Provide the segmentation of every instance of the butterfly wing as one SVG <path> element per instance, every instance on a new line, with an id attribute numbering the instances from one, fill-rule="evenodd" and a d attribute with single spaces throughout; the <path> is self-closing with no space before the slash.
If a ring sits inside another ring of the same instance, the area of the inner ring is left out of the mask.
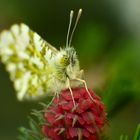
<path id="1" fill-rule="evenodd" d="M 10 75 L 10 78 L 14 83 L 15 90 L 17 91 L 17 96 L 19 100 L 28 99 L 37 99 L 42 96 L 46 95 L 47 89 L 47 79 L 48 63 L 48 57 L 51 57 L 57 53 L 57 49 L 56 49 L 47 42 L 42 39 L 39 35 L 31 30 L 27 25 L 23 24 L 17 25 L 19 24 L 16 24 L 12 26 L 10 30 L 6 30 L 1 33 L 0 36 L 0 55 L 1 61 L 5 64 L 6 68 Z"/>

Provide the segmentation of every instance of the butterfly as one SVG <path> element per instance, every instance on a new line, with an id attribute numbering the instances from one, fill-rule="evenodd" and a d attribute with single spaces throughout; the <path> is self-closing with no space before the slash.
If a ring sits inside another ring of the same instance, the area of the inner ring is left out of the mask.
<path id="1" fill-rule="evenodd" d="M 17 98 L 20 100 L 29 100 L 38 99 L 51 93 L 58 93 L 64 89 L 69 88 L 74 104 L 75 104 L 71 88 L 71 84 L 73 80 L 80 81 L 77 83 L 84 83 L 87 90 L 86 82 L 82 79 L 83 75 L 83 70 L 80 70 L 79 61 L 75 49 L 71 45 L 72 38 L 78 22 L 82 13 L 82 9 L 80 9 L 77 16 L 75 24 L 72 31 L 71 30 L 71 26 L 74 13 L 71 9 L 69 23 L 66 42 L 66 46 L 58 50 L 46 41 L 40 37 L 37 33 L 32 30 L 26 25 L 22 23 L 13 25 L 9 30 L 4 30 L 0 35 L 0 54 L 1 62 L 5 65 L 10 77 L 14 84 L 15 89 L 17 94 Z M 90 97 L 92 98 L 89 92 L 88 92 Z M 72 32 L 70 36 L 70 31 Z"/>

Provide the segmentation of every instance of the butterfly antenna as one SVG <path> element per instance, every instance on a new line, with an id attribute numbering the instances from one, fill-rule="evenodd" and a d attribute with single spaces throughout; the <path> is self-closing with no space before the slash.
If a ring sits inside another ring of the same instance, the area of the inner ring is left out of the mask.
<path id="1" fill-rule="evenodd" d="M 67 34 L 66 43 L 66 47 L 68 47 L 68 46 L 69 42 L 68 44 L 69 38 L 69 36 L 71 28 L 72 21 L 74 13 L 74 11 L 72 9 L 70 12 L 69 24 Z"/>
<path id="2" fill-rule="evenodd" d="M 72 31 L 68 45 L 69 46 L 71 46 L 72 39 L 76 28 L 79 20 L 81 16 L 82 12 L 82 9 L 79 9 L 79 11 L 77 15 L 76 21 Z"/>

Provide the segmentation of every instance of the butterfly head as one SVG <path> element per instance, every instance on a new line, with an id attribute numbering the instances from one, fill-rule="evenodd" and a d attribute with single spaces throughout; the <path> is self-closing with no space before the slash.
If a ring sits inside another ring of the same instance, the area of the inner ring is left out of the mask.
<path id="1" fill-rule="evenodd" d="M 56 58 L 56 62 L 57 62 L 58 69 L 63 70 L 66 75 L 69 79 L 73 79 L 77 77 L 79 73 L 80 69 L 79 67 L 79 63 L 76 53 L 75 49 L 72 47 L 67 47 L 63 49 L 61 49 Z"/>
<path id="2" fill-rule="evenodd" d="M 69 60 L 69 64 L 67 66 L 65 72 L 66 70 L 66 74 L 70 79 L 74 79 L 78 77 L 80 71 L 79 62 L 78 58 L 77 57 L 75 49 L 72 47 L 68 48 L 65 49 L 65 50 L 69 59 L 67 60 Z"/>

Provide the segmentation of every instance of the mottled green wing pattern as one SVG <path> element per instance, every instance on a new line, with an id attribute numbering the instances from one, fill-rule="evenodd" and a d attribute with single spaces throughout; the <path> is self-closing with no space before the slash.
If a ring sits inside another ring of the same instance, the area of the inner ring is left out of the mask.
<path id="1" fill-rule="evenodd" d="M 5 64 L 6 68 L 10 75 L 10 78 L 14 83 L 15 90 L 17 91 L 17 96 L 19 100 L 28 99 L 37 99 L 42 96 L 46 95 L 47 89 L 47 81 L 48 65 L 48 61 L 49 57 L 50 57 L 58 51 L 48 43 L 42 39 L 39 35 L 31 30 L 30 30 L 28 26 L 24 24 L 15 24 L 8 30 L 3 31 L 0 35 L 0 55 L 1 61 Z"/>

